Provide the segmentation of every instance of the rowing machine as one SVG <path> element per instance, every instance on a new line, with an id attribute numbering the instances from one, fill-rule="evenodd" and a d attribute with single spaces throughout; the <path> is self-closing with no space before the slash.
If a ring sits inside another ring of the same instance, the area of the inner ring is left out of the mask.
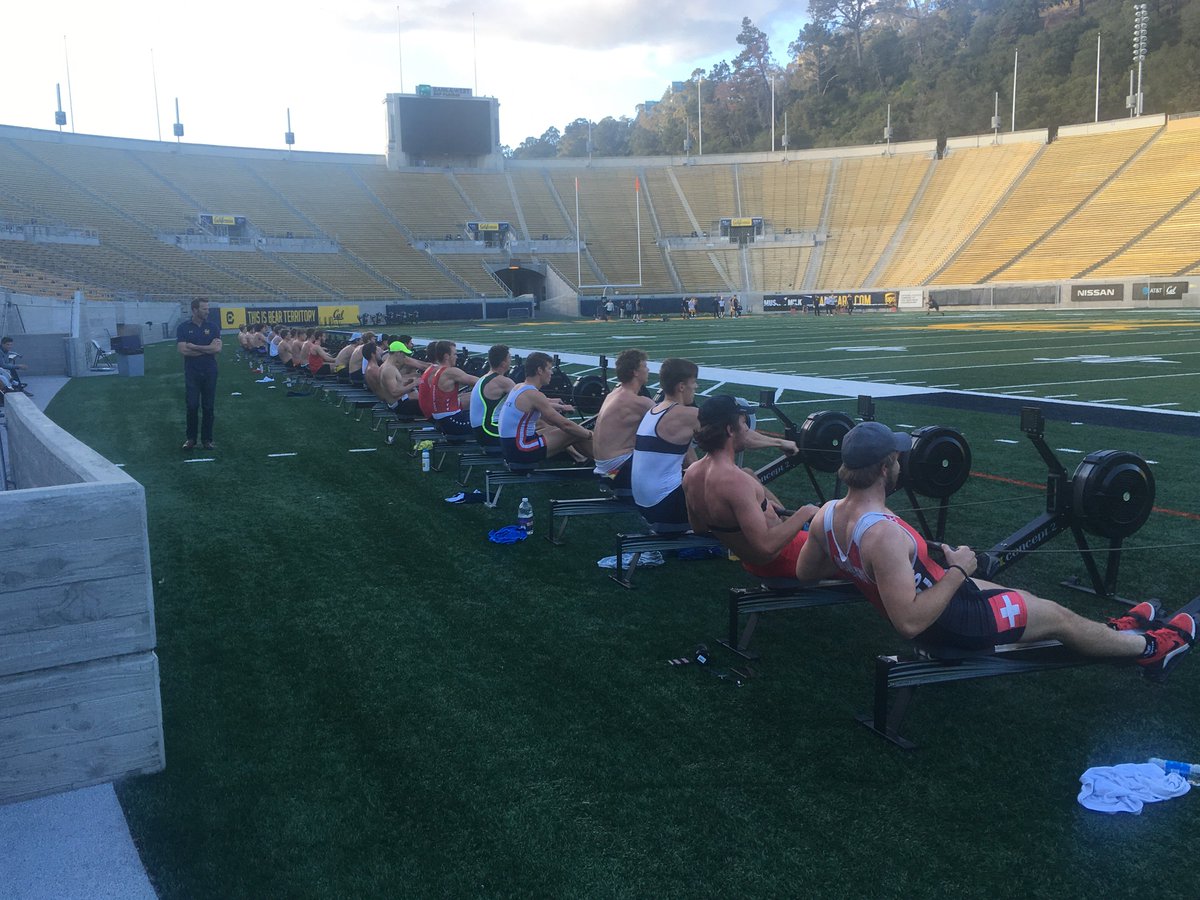
<path id="1" fill-rule="evenodd" d="M 848 415 L 835 411 L 814 412 L 799 426 L 778 407 L 773 389 L 761 389 L 758 407 L 772 412 L 784 426 L 784 438 L 796 444 L 800 451 L 790 456 L 782 455 L 754 472 L 761 484 L 766 484 L 799 466 L 804 466 L 819 502 L 824 503 L 827 497 L 816 477 L 817 472 L 836 473 L 840 465 L 840 447 L 845 435 L 856 424 Z M 841 482 L 835 482 L 834 497 L 841 493 Z"/>
<path id="2" fill-rule="evenodd" d="M 1113 661 L 1102 657 L 1085 657 L 1069 649 L 1056 640 L 996 646 L 991 652 L 972 653 L 935 648 L 919 648 L 915 654 L 879 656 L 875 659 L 873 708 L 871 715 L 859 714 L 855 719 L 878 735 L 906 750 L 914 749 L 917 745 L 899 733 L 918 686 L 938 683 L 1086 665 Z M 1200 595 L 1175 612 L 1160 618 L 1169 619 L 1180 613 L 1200 614 Z"/>
<path id="3" fill-rule="evenodd" d="M 1021 428 L 1047 465 L 1046 511 L 979 556 L 978 575 L 988 580 L 1063 531 L 1071 530 L 1091 583 L 1091 588 L 1081 584 L 1078 578 L 1063 582 L 1063 586 L 1133 605 L 1115 594 L 1122 542 L 1144 524 L 1152 511 L 1155 497 L 1155 479 L 1146 461 L 1131 451 L 1106 450 L 1090 453 L 1070 476 L 1044 439 L 1044 416 L 1038 407 L 1025 407 L 1021 414 Z M 1100 571 L 1084 532 L 1109 540 L 1104 573 Z"/>
<path id="4" fill-rule="evenodd" d="M 970 447 L 962 433 L 948 426 L 930 425 L 911 431 L 912 445 L 910 451 L 901 455 L 901 469 L 900 486 L 904 490 L 918 521 L 922 535 L 929 541 L 941 542 L 944 538 L 950 498 L 964 486 L 970 475 L 972 458 Z M 861 394 L 858 398 L 858 415 L 864 421 L 875 421 L 874 399 Z M 937 526 L 932 530 L 917 495 L 937 501 Z"/>

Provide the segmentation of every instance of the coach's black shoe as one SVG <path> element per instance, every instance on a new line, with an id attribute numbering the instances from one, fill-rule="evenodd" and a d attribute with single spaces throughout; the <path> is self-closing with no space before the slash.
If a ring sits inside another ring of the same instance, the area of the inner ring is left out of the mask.
<path id="1" fill-rule="evenodd" d="M 1175 616 L 1164 626 L 1146 632 L 1147 644 L 1147 654 L 1136 661 L 1143 667 L 1142 675 L 1152 681 L 1163 682 L 1168 673 L 1191 647 L 1195 640 L 1196 622 L 1192 616 L 1186 613 L 1180 613 Z"/>
<path id="2" fill-rule="evenodd" d="M 203 449 L 209 451 L 214 450 L 215 446 L 214 442 L 210 440 L 211 441 L 204 441 L 202 444 Z"/>
<path id="3" fill-rule="evenodd" d="M 196 446 L 196 441 L 192 439 L 188 439 L 183 443 L 182 448 L 183 450 L 188 451 L 193 450 Z"/>

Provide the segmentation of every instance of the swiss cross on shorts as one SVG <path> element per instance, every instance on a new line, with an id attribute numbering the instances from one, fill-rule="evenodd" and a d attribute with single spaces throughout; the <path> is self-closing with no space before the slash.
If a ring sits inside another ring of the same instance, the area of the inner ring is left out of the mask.
<path id="1" fill-rule="evenodd" d="M 1025 627 L 1027 623 L 1027 610 L 1023 599 L 1018 593 L 1006 591 L 987 598 L 996 624 L 997 630 L 1003 632 Z"/>

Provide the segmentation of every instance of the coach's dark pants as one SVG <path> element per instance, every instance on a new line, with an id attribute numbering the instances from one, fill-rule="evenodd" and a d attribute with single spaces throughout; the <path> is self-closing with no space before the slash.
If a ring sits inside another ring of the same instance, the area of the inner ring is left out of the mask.
<path id="1" fill-rule="evenodd" d="M 197 440 L 199 412 L 203 410 L 203 417 L 199 429 L 201 442 L 211 442 L 213 438 L 215 393 L 217 377 L 217 372 L 193 372 L 187 371 L 185 375 L 186 403 L 187 408 L 186 431 L 187 439 L 193 441 Z"/>

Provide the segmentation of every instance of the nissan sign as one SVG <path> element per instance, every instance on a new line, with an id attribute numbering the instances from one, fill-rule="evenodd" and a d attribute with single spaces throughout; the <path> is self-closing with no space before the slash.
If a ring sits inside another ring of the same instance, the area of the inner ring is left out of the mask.
<path id="1" fill-rule="evenodd" d="M 1124 284 L 1119 282 L 1114 284 L 1078 285 L 1072 285 L 1070 300 L 1075 301 L 1122 301 L 1124 297 Z"/>

